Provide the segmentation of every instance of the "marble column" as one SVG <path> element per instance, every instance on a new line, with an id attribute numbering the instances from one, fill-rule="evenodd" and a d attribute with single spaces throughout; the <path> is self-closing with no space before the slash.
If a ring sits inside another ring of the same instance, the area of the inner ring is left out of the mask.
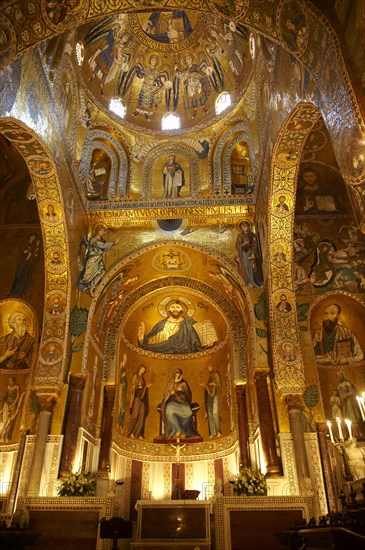
<path id="1" fill-rule="evenodd" d="M 81 411 L 86 378 L 81 375 L 70 375 L 69 384 L 69 394 L 65 423 L 64 440 L 60 471 L 61 474 L 68 472 L 72 469 L 76 454 L 76 450 L 78 437 L 78 433 L 81 421 Z"/>
<path id="2" fill-rule="evenodd" d="M 104 389 L 103 412 L 101 430 L 101 444 L 99 460 L 99 471 L 107 472 L 109 470 L 110 462 L 110 449 L 112 441 L 113 412 L 115 393 L 115 385 L 106 385 Z"/>
<path id="3" fill-rule="evenodd" d="M 294 453 L 298 479 L 299 490 L 301 495 L 304 496 L 311 492 L 311 487 L 309 471 L 303 430 L 301 418 L 302 408 L 301 395 L 288 395 L 286 398 L 287 407 L 289 415 L 289 423 L 293 439 Z"/>
<path id="4" fill-rule="evenodd" d="M 249 466 L 250 461 L 249 457 L 248 446 L 248 432 L 247 413 L 246 390 L 245 384 L 237 384 L 236 387 L 237 414 L 238 420 L 239 447 L 240 449 L 240 464 L 243 468 Z"/>
<path id="5" fill-rule="evenodd" d="M 46 447 L 47 438 L 49 434 L 53 409 L 56 401 L 54 396 L 38 395 L 39 402 L 41 407 L 39 418 L 38 426 L 29 477 L 27 492 L 27 497 L 37 496 L 41 495 L 41 489 L 40 485 Z"/>
<path id="6" fill-rule="evenodd" d="M 255 372 L 254 378 L 255 382 L 258 407 L 260 432 L 262 448 L 265 460 L 268 475 L 279 475 L 281 471 L 280 461 L 277 454 L 275 433 L 270 399 L 267 381 L 268 372 L 265 370 L 260 370 Z"/>

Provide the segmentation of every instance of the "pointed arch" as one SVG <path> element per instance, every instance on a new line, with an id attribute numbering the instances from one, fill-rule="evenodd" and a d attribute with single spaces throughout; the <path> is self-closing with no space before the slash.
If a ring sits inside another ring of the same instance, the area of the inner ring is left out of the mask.
<path id="1" fill-rule="evenodd" d="M 57 266 L 56 272 L 51 265 L 46 266 L 45 281 L 45 295 L 50 294 L 59 296 L 65 307 L 58 320 L 57 333 L 55 331 L 52 315 L 45 299 L 45 304 L 40 351 L 48 341 L 57 341 L 59 350 L 63 349 L 59 361 L 50 367 L 40 353 L 35 372 L 35 383 L 42 394 L 42 386 L 47 387 L 45 392 L 58 395 L 62 387 L 67 365 L 66 347 L 68 328 L 68 317 L 67 312 L 69 304 L 70 295 L 69 249 L 66 225 L 63 220 L 67 218 L 62 215 L 58 216 L 58 220 L 51 223 L 47 220 L 47 206 L 51 205 L 61 213 L 65 212 L 61 188 L 56 166 L 50 153 L 38 136 L 24 124 L 11 118 L 0 118 L 0 132 L 15 146 L 26 162 L 35 192 L 42 230 L 45 257 L 55 251 L 60 253 L 61 264 Z"/>
<path id="2" fill-rule="evenodd" d="M 304 389 L 304 369 L 297 321 L 295 292 L 292 273 L 292 247 L 296 184 L 303 146 L 310 131 L 321 115 L 313 104 L 302 103 L 288 116 L 283 125 L 274 148 L 271 170 L 269 197 L 268 226 L 269 257 L 268 264 L 270 268 L 268 280 L 270 307 L 270 320 L 272 340 L 273 358 L 275 380 L 278 391 L 282 394 L 302 393 Z M 275 307 L 284 292 L 291 309 L 283 315 L 274 315 Z M 278 194 L 286 197 L 287 211 L 279 212 L 274 208 L 277 203 Z"/>
<path id="3" fill-rule="evenodd" d="M 254 313 L 250 295 L 238 271 L 229 262 L 218 256 L 212 251 L 195 244 L 188 244 L 173 240 L 169 242 L 169 247 L 177 246 L 188 253 L 189 249 L 201 252 L 223 267 L 233 285 L 243 298 L 241 304 L 237 297 L 233 298 L 222 290 L 213 287 L 202 281 L 170 275 L 164 278 L 165 286 L 179 285 L 205 294 L 216 303 L 230 321 L 232 332 L 234 362 L 232 366 L 234 378 L 246 381 L 248 376 L 248 370 L 253 371 L 257 361 L 255 346 L 255 332 Z M 153 289 L 157 289 L 163 283 L 161 278 L 142 285 L 136 285 L 134 290 L 129 294 L 123 295 L 117 305 L 113 304 L 104 314 L 110 321 L 110 327 L 106 330 L 105 347 L 106 353 L 101 351 L 104 358 L 104 379 L 108 380 L 115 375 L 109 370 L 115 368 L 112 361 L 116 354 L 117 333 L 120 327 L 121 320 L 129 309 L 134 303 Z M 139 249 L 118 262 L 105 276 L 100 287 L 97 291 L 90 308 L 88 322 L 87 335 L 95 323 L 94 316 L 98 307 L 102 307 L 102 298 L 107 290 L 111 289 L 113 280 L 118 280 L 118 276 L 127 268 L 128 277 L 132 276 L 132 271 L 136 264 L 141 262 L 141 255 L 157 250 L 165 245 L 165 241 L 157 241 Z M 86 369 L 90 350 L 88 342 L 85 342 L 83 358 L 83 369 Z M 250 353 L 250 365 L 246 362 Z M 105 303 L 111 304 L 110 297 Z M 104 327 L 100 330 L 104 331 Z"/>

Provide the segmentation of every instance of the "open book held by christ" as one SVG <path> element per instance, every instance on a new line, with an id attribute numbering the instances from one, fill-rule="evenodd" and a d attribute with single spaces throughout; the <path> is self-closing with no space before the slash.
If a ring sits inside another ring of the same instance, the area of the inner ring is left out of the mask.
<path id="1" fill-rule="evenodd" d="M 218 341 L 218 336 L 216 332 L 215 328 L 213 324 L 210 320 L 207 320 L 194 324 L 194 328 L 198 335 L 202 347 L 210 347 Z"/>
<path id="2" fill-rule="evenodd" d="M 329 212 L 336 212 L 336 205 L 333 197 L 329 195 L 325 196 L 316 196 L 316 203 L 317 209 L 322 211 Z"/>

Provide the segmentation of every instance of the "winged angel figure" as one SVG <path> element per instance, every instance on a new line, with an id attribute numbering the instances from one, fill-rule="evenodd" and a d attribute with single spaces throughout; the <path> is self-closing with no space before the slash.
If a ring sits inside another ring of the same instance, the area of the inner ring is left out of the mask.
<path id="1" fill-rule="evenodd" d="M 123 75 L 128 71 L 131 55 L 128 49 L 132 41 L 131 35 L 119 21 L 111 28 L 107 26 L 113 18 L 109 17 L 102 21 L 88 32 L 85 37 L 85 46 L 90 46 L 96 42 L 101 41 L 99 46 L 88 60 L 88 63 L 93 74 L 89 78 L 89 82 L 93 81 L 97 77 L 99 80 L 100 92 L 103 97 L 103 87 L 117 77 L 118 73 Z"/>
<path id="2" fill-rule="evenodd" d="M 183 89 L 185 108 L 191 110 L 192 118 L 196 116 L 198 107 L 202 108 L 204 112 L 208 112 L 206 105 L 208 97 L 211 92 L 212 88 L 218 93 L 223 89 L 223 73 L 218 60 L 214 60 L 213 66 L 209 66 L 205 59 L 199 63 L 194 63 L 193 55 L 188 52 L 185 56 L 184 61 L 181 67 L 175 64 L 174 69 L 174 78 L 170 81 L 168 72 L 160 69 L 161 61 L 158 55 L 153 52 L 145 64 L 138 62 L 126 73 L 121 72 L 118 87 L 118 92 L 121 97 L 125 96 L 129 90 L 135 77 L 144 80 L 137 101 L 137 106 L 133 114 L 135 116 L 143 116 L 149 121 L 164 100 L 166 111 L 176 110 L 180 100 L 180 88 Z"/>
<path id="3" fill-rule="evenodd" d="M 193 53 L 188 52 L 184 55 L 182 66 L 175 65 L 174 92 L 174 110 L 177 106 L 179 101 L 180 87 L 181 82 L 183 91 L 185 108 L 191 112 L 191 118 L 195 119 L 199 106 L 204 113 L 208 113 L 207 102 L 212 89 L 218 93 L 223 89 L 224 82 L 223 73 L 219 61 L 215 58 L 213 66 L 209 66 L 204 58 L 200 63 L 195 62 Z"/>
<path id="4" fill-rule="evenodd" d="M 94 297 L 96 287 L 100 282 L 106 272 L 103 257 L 110 249 L 118 243 L 118 238 L 114 241 L 107 241 L 105 237 L 109 229 L 103 224 L 98 224 L 90 234 L 84 235 L 80 242 L 79 253 L 79 262 L 80 274 L 77 283 L 78 290 L 86 292 L 92 297 Z"/>
<path id="5" fill-rule="evenodd" d="M 161 61 L 158 55 L 154 53 L 149 56 L 144 64 L 139 61 L 128 70 L 120 73 L 118 85 L 118 93 L 122 98 L 126 95 L 130 88 L 135 77 L 139 79 L 143 80 L 136 106 L 133 116 L 143 116 L 147 121 L 151 119 L 161 103 L 165 100 L 166 109 L 170 110 L 172 88 L 172 84 L 166 71 L 160 69 Z"/>

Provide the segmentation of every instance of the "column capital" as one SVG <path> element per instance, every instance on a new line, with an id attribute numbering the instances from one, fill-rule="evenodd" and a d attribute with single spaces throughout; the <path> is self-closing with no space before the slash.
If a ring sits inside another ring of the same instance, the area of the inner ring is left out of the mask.
<path id="1" fill-rule="evenodd" d="M 299 394 L 290 394 L 286 396 L 286 401 L 287 407 L 289 412 L 300 410 L 301 410 L 302 406 L 302 402 L 301 395 Z"/>
<path id="2" fill-rule="evenodd" d="M 71 374 L 69 378 L 69 383 L 71 388 L 76 390 L 83 391 L 85 387 L 86 383 L 86 378 L 84 375 L 78 374 L 73 375 Z"/>
<path id="3" fill-rule="evenodd" d="M 58 399 L 55 395 L 50 395 L 39 393 L 37 391 L 37 395 L 41 408 L 41 412 L 48 412 L 52 413 L 55 405 Z"/>

